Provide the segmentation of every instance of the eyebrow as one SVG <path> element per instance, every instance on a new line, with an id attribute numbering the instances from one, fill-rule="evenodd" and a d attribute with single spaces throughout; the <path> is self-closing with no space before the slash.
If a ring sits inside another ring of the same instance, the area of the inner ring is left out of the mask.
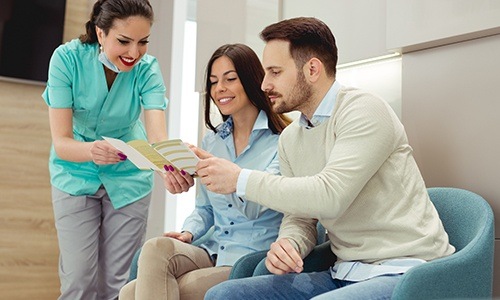
<path id="1" fill-rule="evenodd" d="M 128 40 L 133 41 L 133 39 L 124 35 L 120 34 L 118 34 L 118 36 L 124 39 Z M 149 35 L 145 37 L 138 40 L 144 40 L 149 38 L 151 36 Z"/>
<path id="2" fill-rule="evenodd" d="M 232 72 L 237 73 L 235 70 L 229 70 L 225 72 L 224 71 L 223 76 L 230 74 L 228 73 L 234 73 Z M 218 77 L 215 75 L 211 74 L 210 77 Z"/>
<path id="3" fill-rule="evenodd" d="M 280 69 L 282 69 L 282 67 L 276 66 L 269 66 L 265 68 L 265 70 Z"/>

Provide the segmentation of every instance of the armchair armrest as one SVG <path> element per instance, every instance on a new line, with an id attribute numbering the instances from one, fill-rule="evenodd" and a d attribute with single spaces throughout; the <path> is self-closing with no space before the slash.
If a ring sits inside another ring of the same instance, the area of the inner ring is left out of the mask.
<path id="1" fill-rule="evenodd" d="M 304 272 L 315 272 L 327 270 L 332 267 L 337 259 L 336 255 L 331 251 L 330 244 L 330 240 L 323 243 L 314 247 L 310 254 L 304 259 Z"/>
<path id="2" fill-rule="evenodd" d="M 303 272 L 315 272 L 327 270 L 332 266 L 333 266 L 336 260 L 336 256 L 332 252 L 330 246 L 330 241 L 327 241 L 319 245 L 315 246 L 308 256 L 304 258 L 304 268 Z M 252 276 L 271 274 L 267 269 L 265 265 L 265 256 L 256 266 Z"/>
<path id="3" fill-rule="evenodd" d="M 464 298 L 485 299 L 491 298 L 493 282 L 492 283 L 493 265 L 493 237 L 487 247 L 476 245 L 471 250 L 469 247 L 449 256 L 437 259 L 414 267 L 407 271 L 396 286 L 392 295 L 392 299 L 425 299 Z M 468 252 L 478 252 L 472 260 Z M 422 289 L 423 286 L 427 288 Z"/>
<path id="4" fill-rule="evenodd" d="M 243 256 L 236 261 L 231 270 L 229 277 L 229 279 L 233 279 L 240 278 L 251 277 L 253 274 L 257 264 L 262 261 L 266 258 L 267 250 L 264 250 L 251 253 Z"/>

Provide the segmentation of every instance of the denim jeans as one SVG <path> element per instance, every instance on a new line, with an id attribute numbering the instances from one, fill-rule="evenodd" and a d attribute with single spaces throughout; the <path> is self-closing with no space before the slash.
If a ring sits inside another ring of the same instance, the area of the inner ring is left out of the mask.
<path id="1" fill-rule="evenodd" d="M 360 282 L 356 282 L 334 279 L 332 279 L 330 271 L 280 275 L 268 275 L 246 278 L 230 280 L 217 285 L 208 290 L 205 296 L 205 300 L 226 299 L 253 299 L 257 300 L 272 299 L 312 299 L 316 300 L 335 299 L 358 299 L 362 300 L 375 299 L 390 299 L 393 290 L 402 275 L 395 275 L 381 276 Z"/>

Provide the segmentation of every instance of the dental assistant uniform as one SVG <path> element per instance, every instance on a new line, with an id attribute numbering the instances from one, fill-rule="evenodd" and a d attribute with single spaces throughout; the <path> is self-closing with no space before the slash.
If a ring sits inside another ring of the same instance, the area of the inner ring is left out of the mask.
<path id="1" fill-rule="evenodd" d="M 129 161 L 108 165 L 98 165 L 93 162 L 71 162 L 59 158 L 52 146 L 49 161 L 49 167 L 53 192 L 53 203 L 60 250 L 61 299 L 87 299 L 115 297 L 128 278 L 129 264 L 135 251 L 143 242 L 153 181 L 153 172 L 139 170 Z M 76 141 L 92 142 L 105 136 L 117 138 L 126 142 L 135 139 L 146 139 L 146 132 L 139 118 L 142 109 L 166 110 L 167 101 L 165 97 L 166 90 L 157 60 L 148 54 L 144 55 L 129 72 L 120 72 L 109 90 L 107 84 L 103 64 L 98 60 L 99 44 L 83 44 L 77 38 L 56 48 L 50 61 L 47 85 L 42 97 L 50 108 L 70 108 L 73 112 L 73 134 Z"/>

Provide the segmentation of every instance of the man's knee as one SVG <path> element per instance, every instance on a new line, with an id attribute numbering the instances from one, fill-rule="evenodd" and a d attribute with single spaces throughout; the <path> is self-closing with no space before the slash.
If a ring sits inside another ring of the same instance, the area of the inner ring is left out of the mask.
<path id="1" fill-rule="evenodd" d="M 225 299 L 230 299 L 234 297 L 234 293 L 227 293 L 227 291 L 233 290 L 229 287 L 225 287 L 227 286 L 229 282 L 223 282 L 221 283 L 216 285 L 211 288 L 206 292 L 204 300 L 208 300 Z"/>

